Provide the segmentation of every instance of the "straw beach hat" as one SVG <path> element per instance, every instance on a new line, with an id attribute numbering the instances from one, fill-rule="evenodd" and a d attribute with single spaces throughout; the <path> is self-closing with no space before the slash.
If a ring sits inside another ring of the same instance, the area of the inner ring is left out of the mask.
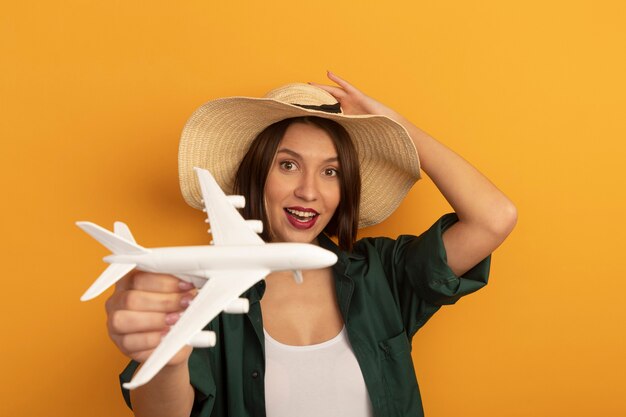
<path id="1" fill-rule="evenodd" d="M 396 209 L 411 187 L 420 177 L 419 159 L 412 141 L 404 127 L 386 116 L 368 115 L 344 115 L 337 101 L 330 93 L 308 84 L 294 83 L 272 90 L 262 98 L 242 97 L 230 97 L 209 101 L 196 110 L 187 122 L 183 130 L 179 150 L 179 175 L 181 190 L 186 202 L 194 208 L 202 209 L 201 195 L 193 167 L 201 167 L 209 170 L 226 193 L 232 193 L 234 178 L 239 165 L 254 138 L 269 125 L 288 118 L 307 116 L 315 116 L 336 121 L 348 131 L 358 153 L 362 183 L 359 228 L 374 225 L 384 220 Z"/>

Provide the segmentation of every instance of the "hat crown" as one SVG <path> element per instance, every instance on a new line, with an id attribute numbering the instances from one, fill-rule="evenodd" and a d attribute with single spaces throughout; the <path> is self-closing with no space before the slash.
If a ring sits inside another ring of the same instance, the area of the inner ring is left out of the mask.
<path id="1" fill-rule="evenodd" d="M 272 90 L 265 95 L 264 97 L 285 103 L 296 105 L 305 106 L 337 105 L 338 101 L 328 92 L 317 87 L 304 83 L 291 83 Z"/>

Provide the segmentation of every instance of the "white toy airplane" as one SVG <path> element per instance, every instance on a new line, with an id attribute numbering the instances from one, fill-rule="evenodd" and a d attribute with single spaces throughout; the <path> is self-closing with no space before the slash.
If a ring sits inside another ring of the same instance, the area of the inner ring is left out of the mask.
<path id="1" fill-rule="evenodd" d="M 115 222 L 114 233 L 90 222 L 76 222 L 78 226 L 114 253 L 105 257 L 104 261 L 111 264 L 82 296 L 82 302 L 94 298 L 135 268 L 145 271 L 172 274 L 201 288 L 194 300 L 129 383 L 123 384 L 126 389 L 133 389 L 150 381 L 185 344 L 197 347 L 210 347 L 216 344 L 215 332 L 201 330 L 222 311 L 230 313 L 247 313 L 249 306 L 248 300 L 239 296 L 273 271 L 293 271 L 296 281 L 302 282 L 301 270 L 322 268 L 336 264 L 337 258 L 335 254 L 312 244 L 292 243 L 266 243 L 256 234 L 262 231 L 262 223 L 257 220 L 245 220 L 234 207 L 243 207 L 245 201 L 242 196 L 226 196 L 209 172 L 199 168 L 194 168 L 198 177 L 205 207 L 212 228 L 213 246 L 168 247 L 147 249 L 137 244 L 125 223 Z"/>

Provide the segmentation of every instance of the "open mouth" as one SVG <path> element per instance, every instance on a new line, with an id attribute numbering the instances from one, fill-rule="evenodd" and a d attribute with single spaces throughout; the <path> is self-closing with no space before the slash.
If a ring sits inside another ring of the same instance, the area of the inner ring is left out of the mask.
<path id="1" fill-rule="evenodd" d="M 285 212 L 290 223 L 295 227 L 299 229 L 307 229 L 313 226 L 316 222 L 319 216 L 319 213 L 312 209 L 308 209 L 299 207 L 290 207 L 284 209 Z"/>

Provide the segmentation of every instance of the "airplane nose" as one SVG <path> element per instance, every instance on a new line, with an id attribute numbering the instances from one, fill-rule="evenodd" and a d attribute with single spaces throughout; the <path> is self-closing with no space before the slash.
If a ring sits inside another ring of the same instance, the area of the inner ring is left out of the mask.
<path id="1" fill-rule="evenodd" d="M 331 251 L 320 248 L 321 253 L 320 254 L 320 261 L 324 263 L 324 266 L 330 266 L 334 265 L 337 261 L 338 259 L 337 255 L 332 252 Z"/>
<path id="2" fill-rule="evenodd" d="M 292 253 L 290 264 L 296 269 L 316 269 L 323 268 L 334 265 L 337 262 L 338 258 L 333 252 L 311 244 L 296 244 L 300 249 Z"/>

